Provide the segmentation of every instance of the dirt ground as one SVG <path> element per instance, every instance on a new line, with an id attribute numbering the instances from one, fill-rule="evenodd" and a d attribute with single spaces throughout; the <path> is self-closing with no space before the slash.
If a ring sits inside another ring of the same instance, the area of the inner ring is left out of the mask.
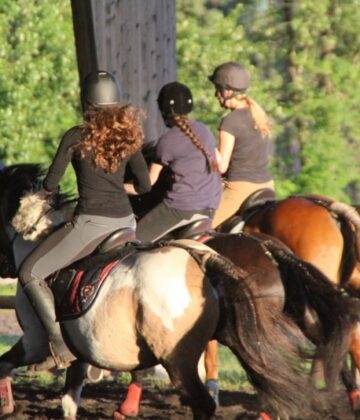
<path id="1" fill-rule="evenodd" d="M 25 372 L 20 374 L 23 378 L 22 384 L 14 384 L 13 388 L 16 405 L 16 412 L 7 418 L 19 420 L 43 420 L 62 419 L 61 404 L 61 388 L 52 387 L 48 388 L 25 384 L 28 376 L 30 380 L 31 373 Z M 118 383 L 108 380 L 93 384 L 86 384 L 83 390 L 81 404 L 78 414 L 78 420 L 97 419 L 112 419 L 113 412 L 117 409 L 119 404 L 126 392 L 126 388 Z M 186 420 L 192 418 L 190 409 L 171 386 L 161 390 L 149 386 L 144 389 L 141 407 L 141 412 L 137 419 L 166 420 Z M 220 407 L 216 410 L 215 420 L 249 420 L 258 418 L 259 405 L 256 395 L 241 390 L 232 392 L 220 390 Z M 319 420 L 352 420 L 356 417 L 350 412 L 344 392 L 339 392 L 337 398 L 339 403 L 334 405 L 335 408 L 331 414 L 319 416 Z M 0 315 L 0 335 L 20 335 L 20 329 L 17 324 L 14 312 L 10 311 L 3 311 Z"/>
<path id="2" fill-rule="evenodd" d="M 23 385 L 14 385 L 14 394 L 16 402 L 16 413 L 10 416 L 11 419 L 25 420 L 42 419 L 62 419 L 60 403 L 61 390 L 53 388 L 49 389 L 38 387 L 31 387 Z M 113 413 L 126 390 L 124 387 L 109 381 L 105 381 L 95 384 L 87 384 L 84 388 L 80 407 L 78 413 L 78 420 L 97 419 L 112 419 Z M 141 407 L 141 412 L 137 419 L 166 420 L 184 420 L 192 418 L 189 407 L 184 404 L 176 391 L 170 388 L 161 390 L 150 388 L 144 390 Z M 255 395 L 239 391 L 235 392 L 220 391 L 221 406 L 216 410 L 215 420 L 249 420 L 258 418 L 258 402 Z M 317 420 L 352 420 L 356 417 L 350 413 L 347 405 L 342 407 L 338 406 L 336 412 L 326 415 L 319 416 Z M 303 419 L 301 416 L 298 420 Z"/>

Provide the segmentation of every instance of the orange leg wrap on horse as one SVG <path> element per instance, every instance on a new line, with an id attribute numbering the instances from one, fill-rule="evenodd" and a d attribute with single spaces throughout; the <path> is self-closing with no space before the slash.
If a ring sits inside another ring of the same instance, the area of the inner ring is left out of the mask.
<path id="1" fill-rule="evenodd" d="M 213 340 L 209 341 L 205 349 L 205 357 L 204 359 L 205 363 L 206 379 L 209 380 L 217 380 L 218 378 L 218 344 L 216 340 Z"/>
<path id="2" fill-rule="evenodd" d="M 271 420 L 271 418 L 268 414 L 264 412 L 260 412 L 259 415 L 259 420 Z"/>
<path id="3" fill-rule="evenodd" d="M 354 390 L 349 392 L 348 396 L 351 407 L 353 411 L 356 411 L 360 409 L 360 390 Z"/>
<path id="4" fill-rule="evenodd" d="M 212 340 L 208 342 L 208 343 L 205 349 L 204 355 L 205 355 L 204 359 L 206 375 L 206 386 L 210 394 L 213 398 L 217 406 L 219 406 L 219 386 L 217 382 L 218 376 L 218 344 L 216 340 Z"/>
<path id="5" fill-rule="evenodd" d="M 10 414 L 14 412 L 14 401 L 11 386 L 11 380 L 10 378 L 6 378 L 1 380 L 0 381 L 0 413 L 1 415 L 5 415 Z"/>
<path id="6" fill-rule="evenodd" d="M 128 390 L 126 398 L 120 407 L 119 412 L 123 415 L 129 417 L 136 417 L 139 413 L 140 402 L 142 393 L 142 388 L 140 384 L 135 383 L 131 383 L 128 388 Z M 116 417 L 114 412 L 114 418 L 119 418 L 121 417 Z"/>

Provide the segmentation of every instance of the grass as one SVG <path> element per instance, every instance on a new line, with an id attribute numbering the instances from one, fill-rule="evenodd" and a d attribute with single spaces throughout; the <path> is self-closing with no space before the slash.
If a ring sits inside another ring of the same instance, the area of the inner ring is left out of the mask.
<path id="1" fill-rule="evenodd" d="M 1 285 L 0 288 L 0 296 L 14 296 L 16 292 L 16 284 L 14 283 L 7 283 L 9 284 Z"/>
<path id="2" fill-rule="evenodd" d="M 219 385 L 221 389 L 232 391 L 234 390 L 238 390 L 240 386 L 250 391 L 252 389 L 250 384 L 247 381 L 245 373 L 241 368 L 237 360 L 228 348 L 220 345 L 219 352 Z M 62 386 L 64 379 L 64 372 L 55 375 L 48 372 L 34 372 L 28 373 L 25 367 L 17 370 L 14 380 L 15 383 L 20 383 L 24 381 L 40 386 Z M 0 354 L 2 354 L 8 350 L 17 341 L 18 337 L 16 336 L 0 336 Z M 168 380 L 160 378 L 154 375 L 149 375 L 147 380 L 153 387 L 164 388 L 168 386 L 169 382 Z M 130 373 L 121 373 L 116 380 L 123 384 L 128 384 L 130 380 Z"/>

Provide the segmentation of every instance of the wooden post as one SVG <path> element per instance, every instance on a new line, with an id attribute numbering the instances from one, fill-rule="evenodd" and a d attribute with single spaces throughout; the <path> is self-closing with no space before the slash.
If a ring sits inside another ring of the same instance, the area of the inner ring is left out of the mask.
<path id="1" fill-rule="evenodd" d="M 146 142 L 154 143 L 165 129 L 163 122 L 157 107 L 157 95 L 162 85 L 176 79 L 176 57 L 175 0 L 71 0 L 79 76 L 80 81 L 90 70 L 101 69 L 116 73 L 120 81 L 125 100 L 145 110 L 148 117 L 145 123 Z"/>

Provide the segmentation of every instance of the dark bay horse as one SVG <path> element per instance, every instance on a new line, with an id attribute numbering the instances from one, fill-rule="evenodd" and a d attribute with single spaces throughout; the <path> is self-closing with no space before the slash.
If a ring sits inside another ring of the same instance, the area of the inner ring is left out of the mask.
<path id="1" fill-rule="evenodd" d="M 148 249 L 137 249 L 118 260 L 111 256 L 112 265 L 94 303 L 82 316 L 60 320 L 64 336 L 78 360 L 68 369 L 63 400 L 64 418 L 75 419 L 84 377 L 84 362 L 110 370 L 129 371 L 153 366 L 160 363 L 165 367 L 172 381 L 186 396 L 195 419 L 209 419 L 215 410 L 215 403 L 200 380 L 197 369 L 198 360 L 208 341 L 214 337 L 233 350 L 261 398 L 262 408 L 281 417 L 300 416 L 304 418 L 315 418 L 319 409 L 315 403 L 322 398 L 308 385 L 306 377 L 300 368 L 306 359 L 302 349 L 306 343 L 305 338 L 296 324 L 282 311 L 275 311 L 276 306 L 269 304 L 262 294 L 258 294 L 252 274 L 236 265 L 207 246 L 192 241 L 167 243 Z M 2 396 L 2 414 L 10 414 L 14 409 L 11 391 L 11 372 L 18 367 L 41 362 L 50 355 L 46 335 L 37 317 L 22 290 L 18 287 L 16 299 L 16 312 L 24 334 L 12 348 L 0 357 L 0 385 Z M 25 192 L 32 188 L 42 173 L 36 165 L 15 165 L 0 171 L 0 243 L 2 251 L 17 269 L 23 259 L 36 244 L 26 240 L 12 229 L 11 221 Z M 270 265 L 260 242 L 254 257 L 258 268 L 264 260 L 266 266 L 255 274 L 264 278 L 279 275 L 277 265 Z"/>
<path id="2" fill-rule="evenodd" d="M 252 199 L 243 205 L 238 213 L 222 224 L 219 230 L 223 232 L 229 232 L 240 221 L 245 224 L 244 231 L 269 234 L 281 240 L 299 257 L 313 264 L 325 274 L 329 279 L 352 295 L 360 295 L 360 219 L 355 209 L 347 204 L 317 195 L 292 197 L 278 201 L 273 200 L 261 206 L 250 208 L 244 213 L 243 209 Z M 164 177 L 159 180 L 154 189 L 144 197 L 131 197 L 132 203 L 136 213 L 140 217 L 161 201 L 171 177 L 164 173 Z M 217 362 L 216 347 L 213 342 L 207 348 L 206 354 L 208 378 L 217 377 Z M 353 354 L 357 366 L 360 366 L 360 334 L 354 334 L 352 344 Z M 356 383 L 347 376 L 346 382 L 354 408 L 360 395 L 356 390 Z"/>

